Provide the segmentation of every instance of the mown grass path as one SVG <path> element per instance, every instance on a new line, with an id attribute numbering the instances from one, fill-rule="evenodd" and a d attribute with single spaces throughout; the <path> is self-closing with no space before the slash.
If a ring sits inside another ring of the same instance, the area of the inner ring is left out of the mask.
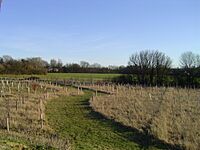
<path id="1" fill-rule="evenodd" d="M 152 142 L 149 142 L 148 137 L 144 138 L 144 136 L 136 130 L 131 128 L 125 127 L 109 119 L 107 119 L 101 115 L 93 111 L 89 105 L 89 100 L 93 93 L 89 91 L 85 91 L 85 95 L 75 96 L 62 97 L 58 99 L 52 100 L 48 103 L 46 108 L 46 112 L 48 123 L 55 131 L 63 137 L 69 138 L 72 143 L 72 148 L 76 150 L 82 149 L 89 150 L 126 150 L 149 149 L 164 149 L 165 145 L 159 144 L 156 146 L 152 146 Z"/>

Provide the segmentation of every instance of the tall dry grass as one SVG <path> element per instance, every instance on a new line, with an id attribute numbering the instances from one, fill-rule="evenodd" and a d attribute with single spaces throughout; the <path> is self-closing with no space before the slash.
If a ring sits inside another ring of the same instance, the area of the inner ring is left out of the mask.
<path id="1" fill-rule="evenodd" d="M 46 145 L 47 144 L 60 149 L 66 149 L 69 145 L 68 140 L 59 139 L 57 135 L 48 125 L 45 115 L 45 104 L 51 99 L 57 98 L 61 95 L 68 95 L 75 92 L 71 89 L 64 87 L 57 86 L 50 83 L 44 82 L 29 81 L 21 80 L 11 80 L 8 79 L 0 81 L 0 130 L 6 134 L 15 136 L 16 134 L 26 136 L 33 143 L 37 141 Z"/>
<path id="2" fill-rule="evenodd" d="M 200 89 L 191 89 L 169 88 L 159 88 L 155 87 L 149 88 L 136 87 L 126 86 L 114 86 L 115 94 L 111 95 L 107 95 L 97 96 L 93 97 L 90 102 L 92 107 L 97 111 L 105 115 L 106 116 L 124 124 L 125 125 L 136 128 L 141 131 L 151 134 L 168 143 L 182 146 L 184 148 L 190 150 L 195 150 L 199 149 L 200 145 Z"/>

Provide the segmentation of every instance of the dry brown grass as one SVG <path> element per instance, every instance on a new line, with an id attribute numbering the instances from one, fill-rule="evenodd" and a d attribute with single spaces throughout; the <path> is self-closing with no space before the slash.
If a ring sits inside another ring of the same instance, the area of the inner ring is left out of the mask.
<path id="1" fill-rule="evenodd" d="M 11 81 L 13 80 L 1 80 L 0 83 L 0 129 L 3 133 L 11 135 L 19 134 L 25 136 L 33 143 L 32 141 L 40 141 L 40 143 L 47 144 L 51 145 L 60 149 L 66 149 L 66 142 L 68 145 L 68 141 L 59 138 L 49 126 L 45 118 L 45 105 L 49 99 L 54 99 L 62 95 L 69 95 L 77 91 L 73 89 L 68 89 L 65 87 L 56 86 L 45 82 L 21 81 L 17 80 Z"/>
<path id="2" fill-rule="evenodd" d="M 162 140 L 166 141 L 167 143 L 179 145 L 187 149 L 195 150 L 199 149 L 200 145 L 200 89 L 190 89 L 168 88 L 148 88 L 124 86 L 117 86 L 114 88 L 116 94 L 99 96 L 95 97 L 90 101 L 93 108 L 106 116 L 124 124 L 125 125 L 133 127 L 143 132 L 147 132 L 157 137 Z"/>

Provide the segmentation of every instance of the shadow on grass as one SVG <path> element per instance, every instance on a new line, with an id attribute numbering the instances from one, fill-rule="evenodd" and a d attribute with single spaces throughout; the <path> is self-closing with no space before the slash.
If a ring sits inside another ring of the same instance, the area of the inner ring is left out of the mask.
<path id="1" fill-rule="evenodd" d="M 159 149 L 174 150 L 182 150 L 183 148 L 177 145 L 172 145 L 160 140 L 152 135 L 150 135 L 147 133 L 140 132 L 140 131 L 135 128 L 125 126 L 111 119 L 110 119 L 98 112 L 95 112 L 90 106 L 88 98 L 87 100 L 81 102 L 83 103 L 79 104 L 86 109 L 88 109 L 90 113 L 85 116 L 96 121 L 98 121 L 105 125 L 104 126 L 108 127 L 116 133 L 125 138 L 136 143 L 140 146 L 141 149 L 146 149 L 154 147 Z"/>

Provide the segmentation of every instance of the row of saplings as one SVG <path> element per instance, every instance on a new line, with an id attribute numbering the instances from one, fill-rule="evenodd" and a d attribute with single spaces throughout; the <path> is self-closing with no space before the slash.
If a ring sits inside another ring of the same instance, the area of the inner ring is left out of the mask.
<path id="1" fill-rule="evenodd" d="M 95 96 L 89 101 L 94 110 L 99 112 L 108 117 L 122 123 L 122 124 L 138 129 L 138 130 L 152 135 L 172 145 L 178 145 L 183 149 L 194 150 L 198 150 L 200 146 L 200 104 L 200 89 L 164 87 L 147 87 L 124 85 L 88 85 L 84 87 L 98 91 L 106 92 L 106 95 L 101 95 Z"/>
<path id="2" fill-rule="evenodd" d="M 31 140 L 31 143 L 37 144 L 38 142 L 42 144 L 49 145 L 62 149 L 68 149 L 69 147 L 68 142 L 64 139 L 59 138 L 57 134 L 52 131 L 48 125 L 45 120 L 45 105 L 48 99 L 55 98 L 59 96 L 59 95 L 68 94 L 72 92 L 66 87 L 62 87 L 49 81 L 40 81 L 20 80 L 16 80 L 2 79 L 0 82 L 0 122 L 0 126 L 1 130 L 6 129 L 9 134 L 19 133 Z"/>

